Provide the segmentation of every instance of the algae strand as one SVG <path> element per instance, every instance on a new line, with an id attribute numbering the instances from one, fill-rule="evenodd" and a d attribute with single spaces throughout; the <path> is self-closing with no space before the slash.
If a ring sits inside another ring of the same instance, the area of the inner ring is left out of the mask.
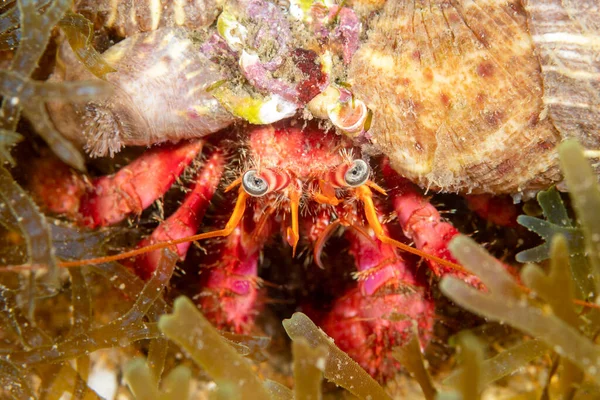
<path id="1" fill-rule="evenodd" d="M 551 349 L 546 344 L 536 339 L 531 339 L 504 350 L 493 357 L 487 359 L 482 362 L 478 385 L 483 388 L 500 379 L 513 373 L 531 361 L 548 353 Z M 456 386 L 464 369 L 460 368 L 454 371 L 444 380 L 444 384 Z"/>
<path id="2" fill-rule="evenodd" d="M 159 326 L 162 332 L 170 339 L 186 350 L 193 360 L 205 370 L 217 384 L 221 390 L 228 388 L 231 392 L 232 398 L 249 399 L 268 399 L 268 393 L 252 369 L 251 365 L 230 346 L 224 341 L 218 332 L 205 318 L 191 301 L 184 297 L 180 297 L 175 300 L 173 314 L 161 316 Z"/>
<path id="3" fill-rule="evenodd" d="M 0 197 L 3 201 L 0 207 L 6 207 L 14 217 L 26 242 L 28 257 L 28 264 L 46 265 L 48 269 L 45 278 L 45 282 L 51 290 L 57 290 L 59 284 L 58 277 L 59 271 L 53 252 L 51 232 L 45 217 L 39 210 L 37 206 L 26 193 L 13 179 L 10 173 L 0 165 Z M 28 314 L 32 320 L 35 304 L 35 277 L 33 273 L 28 276 Z"/>
<path id="4" fill-rule="evenodd" d="M 86 19 L 83 15 L 67 11 L 64 17 L 57 24 L 65 34 L 70 45 L 78 59 L 82 62 L 89 71 L 99 78 L 103 79 L 107 73 L 115 72 L 116 70 L 109 65 L 95 49 L 92 43 L 94 35 L 94 28 L 92 22 Z"/>
<path id="5" fill-rule="evenodd" d="M 417 326 L 413 324 L 411 338 L 404 346 L 395 348 L 392 354 L 395 359 L 399 361 L 401 365 L 405 368 L 418 383 L 422 390 L 424 395 L 427 400 L 435 400 L 437 395 L 437 391 L 425 366 L 420 344 L 418 339 L 419 335 Z"/>
<path id="6" fill-rule="evenodd" d="M 289 319 L 283 321 L 284 328 L 292 340 L 297 340 L 301 338 L 305 338 L 312 347 L 323 345 L 328 349 L 329 355 L 324 371 L 324 375 L 326 379 L 344 388 L 354 395 L 362 399 L 368 399 L 377 400 L 390 398 L 380 385 L 365 371 L 353 360 L 345 353 L 339 349 L 327 335 L 321 330 L 304 314 L 297 312 Z"/>
<path id="7" fill-rule="evenodd" d="M 467 268 L 479 276 L 490 289 L 489 293 L 482 292 L 471 287 L 462 281 L 451 277 L 444 277 L 440 284 L 440 288 L 445 295 L 466 309 L 490 319 L 509 324 L 543 341 L 560 355 L 568 359 L 600 383 L 600 348 L 584 336 L 576 329 L 566 323 L 558 317 L 530 304 L 524 291 L 520 290 L 515 280 L 506 272 L 501 264 L 472 240 L 463 236 L 459 236 L 451 241 L 449 248 L 457 259 Z M 501 286 L 511 287 L 509 291 L 496 290 L 498 286 L 493 281 L 505 282 Z"/>
<path id="8" fill-rule="evenodd" d="M 158 388 L 158 383 L 154 378 L 151 369 L 143 358 L 135 358 L 127 363 L 124 369 L 124 378 L 128 385 L 136 400 L 185 400 L 190 399 L 190 388 L 191 372 L 189 368 L 180 365 L 172 370 L 165 378 L 162 392 Z"/>
<path id="9" fill-rule="evenodd" d="M 588 259 L 592 267 L 592 273 L 595 291 L 593 298 L 597 298 L 600 294 L 600 212 L 600 191 L 598 187 L 597 178 L 583 153 L 583 148 L 574 140 L 568 140 L 559 145 L 559 153 L 561 166 L 564 172 L 566 182 L 579 222 L 584 233 Z"/>
<path id="10" fill-rule="evenodd" d="M 326 347 L 322 345 L 312 348 L 305 338 L 299 338 L 292 342 L 293 365 L 294 385 L 294 400 L 317 400 L 321 399 L 321 385 L 328 355 L 328 351 Z"/>
<path id="11" fill-rule="evenodd" d="M 12 363 L 7 360 L 0 358 L 0 395 L 3 391 L 7 391 L 11 395 L 13 399 L 26 400 L 35 399 L 34 393 L 29 382 L 25 379 L 26 374 Z"/>

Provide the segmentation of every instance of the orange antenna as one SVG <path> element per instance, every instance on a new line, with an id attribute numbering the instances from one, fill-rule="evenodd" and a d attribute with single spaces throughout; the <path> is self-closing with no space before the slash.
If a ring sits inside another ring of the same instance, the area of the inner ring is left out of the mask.
<path id="1" fill-rule="evenodd" d="M 363 203 L 365 211 L 365 215 L 370 226 L 373 230 L 376 236 L 381 242 L 389 244 L 402 250 L 419 256 L 438 263 L 457 271 L 460 271 L 467 274 L 472 274 L 466 269 L 460 265 L 425 252 L 402 243 L 387 236 L 381 224 L 378 219 L 375 207 L 372 198 L 372 193 L 369 188 L 370 184 L 364 184 L 355 189 L 359 199 Z"/>
<path id="2" fill-rule="evenodd" d="M 246 206 L 246 201 L 249 195 L 240 187 L 238 198 L 233 212 L 224 229 L 204 233 L 178 239 L 157 243 L 126 252 L 110 256 L 72 261 L 60 262 L 59 267 L 74 267 L 106 263 L 135 257 L 145 253 L 173 246 L 182 243 L 218 237 L 224 237 L 230 235 L 242 219 Z"/>

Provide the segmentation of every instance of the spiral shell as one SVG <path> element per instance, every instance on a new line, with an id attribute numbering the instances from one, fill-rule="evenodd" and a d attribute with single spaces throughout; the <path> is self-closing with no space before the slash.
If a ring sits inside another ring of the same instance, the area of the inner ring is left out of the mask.
<path id="1" fill-rule="evenodd" d="M 575 137 L 587 148 L 598 148 L 600 126 L 600 3 L 596 0 L 530 0 L 525 2 L 525 8 L 529 15 L 529 26 L 534 44 L 539 55 L 544 84 L 543 100 L 548 109 L 550 118 L 563 137 Z"/>
<path id="2" fill-rule="evenodd" d="M 159 0 L 129 0 L 125 1 L 103 0 L 76 0 L 75 5 L 76 11 L 82 14 L 92 21 L 97 28 L 104 27 L 114 30 L 120 37 L 127 37 L 137 33 L 151 31 L 163 27 L 184 27 L 190 29 L 199 29 L 209 26 L 217 17 L 221 9 L 222 0 L 175 0 L 171 1 Z"/>
<path id="3" fill-rule="evenodd" d="M 225 78 L 220 67 L 208 59 L 191 39 L 188 31 L 182 28 L 162 28 L 155 31 L 134 35 L 113 46 L 103 54 L 104 59 L 118 71 L 107 75 L 106 79 L 114 88 L 114 94 L 109 98 L 99 99 L 85 103 L 72 103 L 54 102 L 49 105 L 51 118 L 59 131 L 69 139 L 85 145 L 93 157 L 116 153 L 125 145 L 148 145 L 160 142 L 203 136 L 217 131 L 231 124 L 235 120 L 208 91 L 209 87 Z M 95 78 L 75 59 L 67 44 L 61 47 L 61 62 L 52 79 L 72 81 Z"/>
<path id="4" fill-rule="evenodd" d="M 585 137 L 587 146 L 598 146 L 597 127 L 581 126 L 579 133 L 573 129 L 579 119 L 588 121 L 591 116 L 578 115 L 568 119 L 566 107 L 578 101 L 573 92 L 580 91 L 578 76 L 566 81 L 547 67 L 566 62 L 557 43 L 544 38 L 544 32 L 566 13 L 573 19 L 586 12 L 583 3 L 590 5 L 591 1 L 576 2 L 580 14 L 570 14 L 565 10 L 547 14 L 547 7 L 562 7 L 559 0 L 530 0 L 526 7 L 532 14 L 533 37 L 529 34 L 527 13 L 519 1 L 481 0 L 388 1 L 372 24 L 366 41 L 354 57 L 349 73 L 354 93 L 372 109 L 374 114 L 371 130 L 373 141 L 390 159 L 396 170 L 424 186 L 446 191 L 469 192 L 513 193 L 546 187 L 560 178 L 555 147 L 566 136 Z M 587 105 L 597 104 L 597 79 L 583 84 L 596 102 L 587 97 L 580 100 Z M 590 54 L 572 46 L 578 58 L 571 61 L 578 66 Z M 577 24 L 572 21 L 556 25 L 555 29 L 570 29 Z M 549 53 L 558 53 L 560 57 L 548 57 Z M 541 70 L 538 52 L 542 60 Z"/>

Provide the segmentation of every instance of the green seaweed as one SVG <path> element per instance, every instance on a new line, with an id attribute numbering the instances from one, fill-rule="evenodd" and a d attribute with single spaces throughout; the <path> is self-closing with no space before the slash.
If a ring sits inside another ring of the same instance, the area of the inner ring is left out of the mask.
<path id="1" fill-rule="evenodd" d="M 14 164 L 14 160 L 10 155 L 10 150 L 21 138 L 15 131 L 22 112 L 33 125 L 37 133 L 42 137 L 57 156 L 67 164 L 79 170 L 85 170 L 84 158 L 79 150 L 58 132 L 50 121 L 44 104 L 45 100 L 61 98 L 81 100 L 108 94 L 110 88 L 104 81 L 78 83 L 77 93 L 72 91 L 76 86 L 62 83 L 37 83 L 30 78 L 37 66 L 50 38 L 52 30 L 57 24 L 64 30 L 75 52 L 92 72 L 102 76 L 113 70 L 90 45 L 93 31 L 85 18 L 69 11 L 71 4 L 71 0 L 55 0 L 41 4 L 32 0 L 18 0 L 18 9 L 12 8 L 0 17 L 0 30 L 4 36 L 4 46 L 13 47 L 15 39 L 19 38 L 18 46 L 8 71 L 1 71 L 0 86 L 3 97 L 0 113 L 0 161 Z M 17 17 L 21 28 L 12 30 L 16 25 Z"/>
<path id="2" fill-rule="evenodd" d="M 323 374 L 328 356 L 328 351 L 326 347 L 322 345 L 312 348 L 305 338 L 300 338 L 292 342 L 293 366 L 293 372 L 295 384 L 294 387 L 294 400 L 318 400 L 321 396 L 321 386 Z"/>
<path id="3" fill-rule="evenodd" d="M 482 361 L 478 385 L 482 388 L 487 387 L 494 382 L 515 372 L 531 361 L 541 357 L 549 352 L 550 348 L 542 342 L 536 339 L 525 341 L 505 350 L 490 358 Z M 444 385 L 456 386 L 463 372 L 463 368 L 458 368 L 451 373 L 444 381 Z"/>
<path id="4" fill-rule="evenodd" d="M 467 268 L 480 277 L 483 283 L 489 288 L 489 292 L 482 292 L 453 277 L 444 277 L 439 285 L 444 294 L 466 309 L 492 320 L 507 323 L 543 341 L 557 353 L 572 362 L 600 383 L 600 348 L 578 331 L 553 313 L 539 307 L 532 303 L 527 292 L 506 272 L 501 264 L 478 245 L 467 237 L 460 236 L 452 240 L 450 248 L 457 259 Z"/>
<path id="5" fill-rule="evenodd" d="M 116 70 L 108 64 L 96 50 L 93 46 L 94 30 L 93 24 L 82 15 L 69 11 L 67 11 L 64 17 L 57 24 L 65 34 L 70 45 L 78 59 L 84 64 L 86 68 L 96 76 L 103 79 L 107 73 L 115 72 Z"/>
<path id="6" fill-rule="evenodd" d="M 17 399 L 27 400 L 35 398 L 33 389 L 30 384 L 25 378 L 26 374 L 22 370 L 18 368 L 11 361 L 0 358 L 0 386 L 12 396 L 12 398 Z"/>
<path id="7" fill-rule="evenodd" d="M 420 344 L 418 338 L 418 329 L 416 325 L 413 325 L 412 330 L 412 335 L 409 341 L 404 346 L 393 349 L 393 355 L 420 385 L 426 400 L 432 400 L 436 398 L 438 393 L 433 383 L 430 375 L 425 366 Z"/>
<path id="8" fill-rule="evenodd" d="M 47 271 L 44 281 L 50 289 L 54 290 L 58 289 L 58 266 L 53 252 L 51 232 L 45 217 L 39 210 L 37 206 L 26 193 L 13 179 L 7 170 L 0 166 L 0 197 L 2 201 L 0 207 L 6 209 L 5 223 L 16 225 L 26 241 L 28 258 L 27 263 L 31 265 L 47 265 Z M 27 307 L 30 318 L 32 320 L 35 307 L 35 275 L 30 273 L 26 284 L 28 295 L 28 303 Z M 12 220 L 6 219 L 12 216 Z"/>
<path id="9" fill-rule="evenodd" d="M 374 400 L 383 399 L 390 399 L 390 397 L 376 381 L 353 360 L 345 353 L 335 346 L 332 340 L 310 320 L 307 316 L 302 313 L 297 312 L 289 319 L 283 321 L 284 328 L 292 340 L 306 339 L 312 347 L 325 346 L 328 350 L 329 354 L 325 368 L 324 375 L 326 379 L 344 388 L 354 395 L 361 399 L 370 399 Z"/>
<path id="10" fill-rule="evenodd" d="M 579 223 L 584 233 L 587 258 L 591 266 L 591 275 L 593 286 L 595 290 L 594 295 L 589 297 L 596 298 L 600 295 L 600 212 L 600 190 L 598 186 L 597 178 L 588 161 L 583 154 L 583 148 L 574 140 L 567 140 L 560 145 L 559 149 L 560 161 L 568 188 Z"/>
<path id="11" fill-rule="evenodd" d="M 149 366 L 143 358 L 135 358 L 127 363 L 124 369 L 124 377 L 131 391 L 137 400 L 185 400 L 190 398 L 191 370 L 187 367 L 181 365 L 173 369 L 165 378 L 162 386 L 162 390 L 159 390 L 158 385 Z"/>
<path id="12" fill-rule="evenodd" d="M 559 234 L 563 235 L 568 241 L 571 254 L 584 254 L 584 243 L 583 234 L 579 228 L 574 225 L 568 216 L 566 208 L 557 190 L 553 187 L 545 191 L 540 191 L 537 196 L 538 202 L 542 210 L 546 220 L 541 219 L 525 215 L 522 215 L 517 218 L 518 223 L 541 236 L 544 240 L 544 243 L 534 248 L 523 251 L 517 254 L 516 259 L 520 262 L 539 262 L 548 259 L 550 255 L 550 244 L 553 236 Z"/>
<path id="13" fill-rule="evenodd" d="M 286 387 L 286 386 L 274 381 L 268 379 L 263 382 L 265 387 L 269 393 L 271 400 L 290 400 L 294 398 L 293 391 Z"/>
<path id="14" fill-rule="evenodd" d="M 170 339 L 186 350 L 190 356 L 198 365 L 202 366 L 217 384 L 221 390 L 229 391 L 231 398 L 247 399 L 268 398 L 268 393 L 252 369 L 250 364 L 230 346 L 223 340 L 217 330 L 210 324 L 189 299 L 182 297 L 175 300 L 173 314 L 162 316 L 159 321 L 159 326 L 162 332 Z"/>
<path id="15" fill-rule="evenodd" d="M 577 297 L 585 298 L 591 295 L 594 289 L 588 278 L 590 267 L 586 257 L 585 241 L 582 229 L 574 224 L 568 216 L 566 208 L 557 190 L 553 187 L 546 191 L 539 192 L 537 198 L 546 220 L 524 215 L 519 216 L 517 220 L 521 225 L 538 234 L 544 239 L 544 243 L 534 248 L 523 251 L 516 255 L 516 260 L 523 263 L 528 262 L 538 262 L 548 259 L 550 254 L 550 245 L 554 236 L 561 235 L 567 240 L 571 260 L 572 274 L 576 283 Z"/>

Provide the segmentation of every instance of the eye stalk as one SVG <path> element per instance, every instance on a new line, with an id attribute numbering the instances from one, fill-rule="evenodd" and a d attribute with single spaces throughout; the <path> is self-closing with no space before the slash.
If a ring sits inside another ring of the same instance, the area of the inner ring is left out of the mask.
<path id="1" fill-rule="evenodd" d="M 370 169 L 367 163 L 361 159 L 354 160 L 352 165 L 347 171 L 344 176 L 344 180 L 347 185 L 351 187 L 357 187 L 362 185 L 366 183 L 369 177 L 370 173 Z"/>
<path id="2" fill-rule="evenodd" d="M 268 193 L 270 188 L 268 183 L 268 181 L 257 175 L 257 170 L 251 169 L 244 173 L 242 180 L 242 186 L 246 193 L 254 197 L 261 197 Z"/>

